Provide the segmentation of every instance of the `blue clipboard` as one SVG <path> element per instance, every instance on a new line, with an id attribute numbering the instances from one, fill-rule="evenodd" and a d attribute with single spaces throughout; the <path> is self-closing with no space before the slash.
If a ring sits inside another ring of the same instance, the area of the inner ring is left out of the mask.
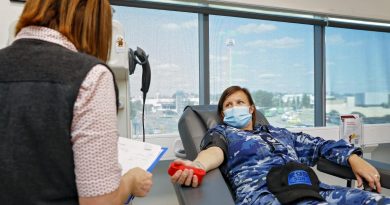
<path id="1" fill-rule="evenodd" d="M 149 167 L 146 171 L 148 172 L 152 172 L 155 167 L 162 157 L 166 152 L 169 149 L 165 147 L 162 147 L 161 150 L 160 154 L 157 157 Z M 132 195 L 130 195 L 126 202 L 123 204 L 128 205 L 135 197 Z"/>

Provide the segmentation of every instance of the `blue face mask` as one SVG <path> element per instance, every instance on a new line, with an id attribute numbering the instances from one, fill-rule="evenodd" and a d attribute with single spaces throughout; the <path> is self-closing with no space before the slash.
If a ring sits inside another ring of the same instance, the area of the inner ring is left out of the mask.
<path id="1" fill-rule="evenodd" d="M 252 116 L 249 112 L 249 107 L 247 106 L 236 106 L 238 107 L 233 107 L 225 110 L 224 113 L 224 118 L 223 120 L 226 124 L 236 128 L 243 128 L 248 125 L 248 124 L 252 118 Z"/>

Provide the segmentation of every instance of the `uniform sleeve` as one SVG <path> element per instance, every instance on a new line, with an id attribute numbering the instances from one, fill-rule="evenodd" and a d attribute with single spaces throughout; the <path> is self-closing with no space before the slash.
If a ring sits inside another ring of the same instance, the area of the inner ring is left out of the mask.
<path id="1" fill-rule="evenodd" d="M 118 138 L 117 123 L 115 95 L 113 77 L 110 71 L 104 65 L 98 65 L 91 69 L 81 85 L 74 107 L 74 115 L 71 130 L 75 168 L 76 184 L 79 197 L 91 197 L 103 195 L 111 192 L 115 190 L 119 187 L 121 175 L 121 168 L 118 161 L 118 151 L 117 144 Z"/>
<path id="2" fill-rule="evenodd" d="M 211 130 L 212 131 L 207 132 L 207 133 L 201 141 L 200 150 L 205 150 L 211 147 L 217 147 L 221 148 L 224 154 L 224 163 L 226 160 L 228 155 L 227 143 L 226 139 L 223 134 L 222 134 L 219 132 Z"/>
<path id="3" fill-rule="evenodd" d="M 314 166 L 321 156 L 331 161 L 344 166 L 349 166 L 348 159 L 351 154 L 356 154 L 360 156 L 362 155 L 362 150 L 350 144 L 343 140 L 336 141 L 332 140 L 325 140 L 319 137 L 314 137 L 304 133 L 300 132 L 301 133 L 292 133 L 294 143 L 294 147 L 297 154 L 300 162 L 304 163 L 310 166 Z"/>

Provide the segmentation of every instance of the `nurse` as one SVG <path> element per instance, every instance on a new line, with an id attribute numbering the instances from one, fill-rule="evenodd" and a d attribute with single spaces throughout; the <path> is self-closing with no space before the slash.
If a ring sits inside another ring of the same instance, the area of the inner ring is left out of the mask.
<path id="1" fill-rule="evenodd" d="M 146 196 L 152 185 L 152 175 L 138 168 L 132 169 L 122 176 L 117 154 L 118 131 L 116 126 L 117 98 L 116 86 L 113 74 L 105 63 L 109 56 L 112 28 L 112 18 L 111 7 L 108 0 L 27 0 L 24 9 L 16 26 L 16 37 L 14 43 L 0 51 L 0 203 L 12 205 L 28 204 L 75 205 L 123 204 L 130 194 L 137 196 Z"/>

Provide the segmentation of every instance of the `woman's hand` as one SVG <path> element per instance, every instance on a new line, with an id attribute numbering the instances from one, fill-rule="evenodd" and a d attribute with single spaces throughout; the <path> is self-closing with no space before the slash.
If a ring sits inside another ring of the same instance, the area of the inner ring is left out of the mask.
<path id="1" fill-rule="evenodd" d="M 176 173 L 175 174 L 171 176 L 171 179 L 172 183 L 177 183 L 181 185 L 183 185 L 183 184 L 187 186 L 197 187 L 199 185 L 197 176 L 195 175 L 194 174 L 192 169 L 184 169 L 183 171 L 181 170 L 176 171 Z M 184 166 L 189 166 L 191 167 L 205 169 L 203 168 L 198 166 L 197 163 L 192 162 L 192 161 L 178 159 L 174 161 L 174 163 L 181 164 L 186 165 Z"/>
<path id="2" fill-rule="evenodd" d="M 147 195 L 150 190 L 152 186 L 152 174 L 138 167 L 131 169 L 126 173 L 124 177 L 126 177 L 130 178 L 130 183 L 129 185 L 131 194 L 137 197 L 143 197 Z"/>
<path id="3" fill-rule="evenodd" d="M 353 154 L 349 157 L 348 161 L 357 179 L 357 183 L 358 187 L 362 187 L 362 178 L 363 178 L 367 181 L 370 188 L 375 189 L 376 189 L 379 194 L 381 191 L 380 176 L 376 168 L 355 154 Z"/>
<path id="4" fill-rule="evenodd" d="M 220 166 L 224 160 L 224 155 L 222 149 L 218 147 L 215 146 L 208 148 L 199 152 L 197 158 L 193 162 L 191 161 L 178 159 L 174 161 L 176 163 L 200 169 L 202 169 L 207 172 L 216 168 Z M 176 173 L 171 176 L 171 182 L 176 183 L 183 185 L 195 187 L 200 186 L 198 177 L 194 174 L 192 169 L 185 169 L 184 171 L 180 170 L 176 171 Z"/>

